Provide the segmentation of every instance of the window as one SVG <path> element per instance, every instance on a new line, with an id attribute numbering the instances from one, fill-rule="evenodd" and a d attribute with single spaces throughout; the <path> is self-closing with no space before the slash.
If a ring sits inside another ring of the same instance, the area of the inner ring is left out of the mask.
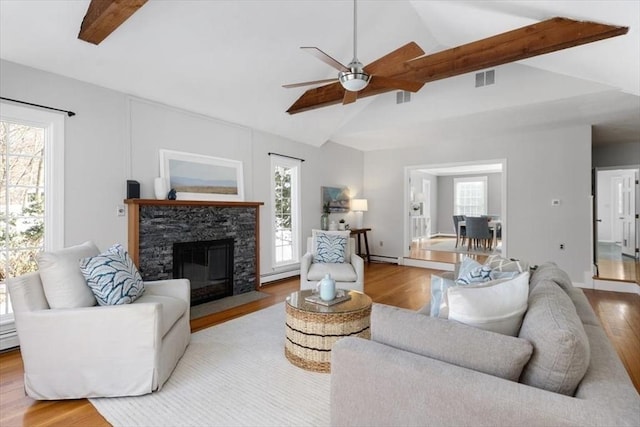
<path id="1" fill-rule="evenodd" d="M 482 177 L 454 178 L 454 215 L 478 216 L 487 214 L 487 176 Z"/>
<path id="2" fill-rule="evenodd" d="M 37 270 L 36 257 L 39 251 L 60 248 L 63 244 L 63 153 L 64 117 L 60 114 L 50 113 L 7 104 L 0 104 L 0 219 L 0 323 L 0 335 L 3 347 L 9 347 L 17 344 L 10 300 L 6 285 L 6 279 Z"/>
<path id="3" fill-rule="evenodd" d="M 300 231 L 300 177 L 300 161 L 271 154 L 272 188 L 272 202 L 273 210 L 272 214 L 273 234 L 273 268 L 299 263 Z"/>

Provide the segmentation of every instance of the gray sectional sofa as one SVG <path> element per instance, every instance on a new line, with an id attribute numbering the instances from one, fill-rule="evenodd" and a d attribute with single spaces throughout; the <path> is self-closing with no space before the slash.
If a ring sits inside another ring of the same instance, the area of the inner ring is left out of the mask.
<path id="1" fill-rule="evenodd" d="M 518 336 L 514 337 L 474 328 L 461 323 L 375 303 L 372 313 L 372 339 L 346 338 L 336 342 L 332 351 L 331 394 L 331 424 L 337 426 L 416 426 L 420 425 L 557 426 L 640 426 L 640 398 L 583 292 L 573 286 L 568 276 L 554 264 L 548 263 L 537 268 L 531 275 L 528 305 Z"/>

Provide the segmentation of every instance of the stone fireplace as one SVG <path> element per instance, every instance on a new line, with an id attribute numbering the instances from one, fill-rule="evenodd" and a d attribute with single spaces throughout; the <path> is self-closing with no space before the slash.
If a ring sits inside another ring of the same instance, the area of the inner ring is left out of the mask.
<path id="1" fill-rule="evenodd" d="M 191 306 L 233 295 L 234 247 L 234 238 L 215 240 L 173 243 L 173 278 L 189 278 L 191 286 Z"/>
<path id="2" fill-rule="evenodd" d="M 192 305 L 257 289 L 259 285 L 259 209 L 260 202 L 222 202 L 127 199 L 129 232 L 129 252 L 145 281 L 187 277 L 192 283 Z"/>

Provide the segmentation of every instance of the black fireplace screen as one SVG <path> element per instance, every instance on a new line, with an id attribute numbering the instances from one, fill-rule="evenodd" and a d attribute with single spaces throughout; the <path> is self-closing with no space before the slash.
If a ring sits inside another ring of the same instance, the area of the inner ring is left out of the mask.
<path id="1" fill-rule="evenodd" d="M 191 306 L 233 295 L 233 270 L 234 238 L 217 240 L 173 243 L 173 278 L 188 278 L 191 283 Z"/>

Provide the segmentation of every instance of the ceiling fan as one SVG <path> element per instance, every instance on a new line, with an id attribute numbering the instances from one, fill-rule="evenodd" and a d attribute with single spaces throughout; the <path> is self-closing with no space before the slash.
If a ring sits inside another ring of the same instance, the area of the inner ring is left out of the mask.
<path id="1" fill-rule="evenodd" d="M 357 4 L 354 0 L 353 60 L 346 66 L 316 47 L 300 47 L 304 50 L 339 71 L 338 76 L 335 78 L 283 85 L 286 89 L 332 82 L 332 84 L 324 87 L 331 87 L 340 91 L 342 103 L 347 104 L 355 102 L 358 97 L 358 93 L 367 87 L 382 88 L 389 90 L 404 90 L 412 92 L 416 92 L 425 84 L 415 81 L 393 78 L 388 76 L 398 71 L 398 66 L 411 59 L 424 55 L 424 51 L 414 42 L 410 42 L 373 62 L 365 67 L 357 58 Z M 287 111 L 292 114 L 299 111 Z M 341 101 L 338 99 L 335 103 Z"/>
<path id="2" fill-rule="evenodd" d="M 290 115 L 339 103 L 348 104 L 358 99 L 383 93 L 394 90 L 405 90 L 415 92 L 421 88 L 425 83 L 472 72 L 608 38 L 622 35 L 628 33 L 628 27 L 616 26 L 557 17 L 446 50 L 423 56 L 424 52 L 415 42 L 411 42 L 364 67 L 356 58 L 356 5 L 354 0 L 354 58 L 348 67 L 343 65 L 316 47 L 301 48 L 340 71 L 338 78 L 294 84 L 283 86 L 287 88 L 334 82 L 329 84 L 307 90 L 287 111 Z"/>

